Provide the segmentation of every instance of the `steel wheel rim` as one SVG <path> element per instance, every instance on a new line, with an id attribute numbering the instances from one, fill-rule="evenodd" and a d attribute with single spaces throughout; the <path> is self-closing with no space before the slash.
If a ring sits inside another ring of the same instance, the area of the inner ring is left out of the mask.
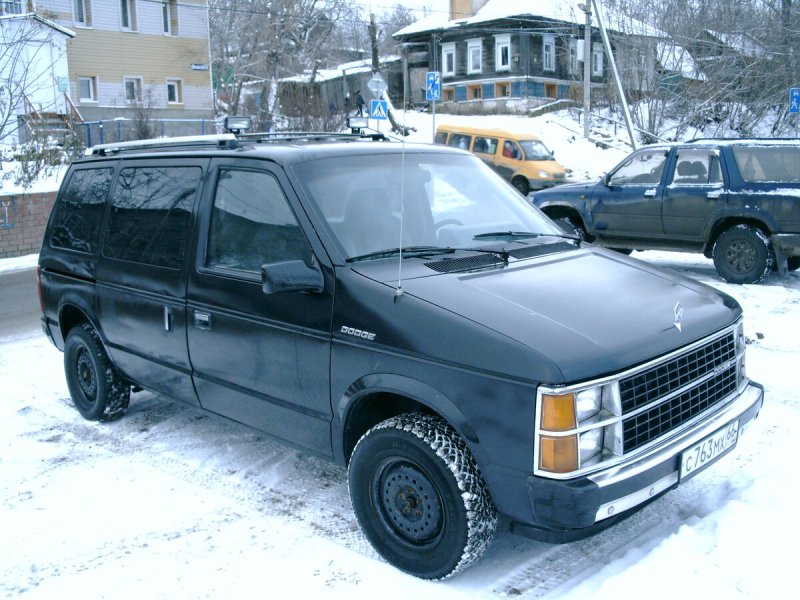
<path id="1" fill-rule="evenodd" d="M 86 348 L 80 348 L 76 362 L 77 380 L 82 393 L 90 402 L 94 402 L 97 392 L 97 379 L 94 366 L 88 351 Z"/>
<path id="2" fill-rule="evenodd" d="M 403 460 L 391 460 L 385 462 L 376 472 L 372 486 L 373 505 L 385 528 L 395 540 L 404 545 L 416 548 L 431 546 L 438 542 L 444 529 L 444 515 L 442 503 L 438 490 L 427 474 L 414 463 Z"/>
<path id="3" fill-rule="evenodd" d="M 742 240 L 731 243 L 726 253 L 726 258 L 728 263 L 734 271 L 741 273 L 749 271 L 753 268 L 757 260 L 756 251 L 752 244 Z"/>

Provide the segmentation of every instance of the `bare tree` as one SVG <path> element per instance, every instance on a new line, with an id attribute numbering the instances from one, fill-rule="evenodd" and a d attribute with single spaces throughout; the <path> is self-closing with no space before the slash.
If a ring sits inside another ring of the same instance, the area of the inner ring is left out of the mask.
<path id="1" fill-rule="evenodd" d="M 52 106 L 33 107 L 30 100 L 41 90 L 52 85 L 52 74 L 48 70 L 39 66 L 49 64 L 50 41 L 52 36 L 52 31 L 38 20 L 26 15 L 4 17 L 0 19 L 0 141 L 18 128 L 17 117 L 35 110 L 52 110 Z"/>

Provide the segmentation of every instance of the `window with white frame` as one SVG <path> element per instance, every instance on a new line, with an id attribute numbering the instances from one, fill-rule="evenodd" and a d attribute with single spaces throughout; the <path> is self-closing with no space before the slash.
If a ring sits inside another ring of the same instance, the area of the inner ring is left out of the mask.
<path id="1" fill-rule="evenodd" d="M 130 104 L 141 103 L 142 99 L 142 79 L 139 77 L 124 77 L 124 89 L 126 102 Z"/>
<path id="2" fill-rule="evenodd" d="M 183 104 L 182 87 L 182 81 L 178 79 L 167 79 L 166 83 L 167 97 L 167 102 L 170 104 Z"/>
<path id="3" fill-rule="evenodd" d="M 602 76 L 604 71 L 603 60 L 603 47 L 601 43 L 592 43 L 592 49 L 591 64 L 592 70 L 591 72 L 592 76 Z"/>
<path id="4" fill-rule="evenodd" d="M 569 74 L 578 74 L 578 40 L 574 38 L 570 38 L 568 46 L 568 66 L 567 64 Z"/>
<path id="5" fill-rule="evenodd" d="M 468 59 L 468 73 L 480 73 L 482 70 L 482 39 L 472 39 L 467 41 Z"/>
<path id="6" fill-rule="evenodd" d="M 80 76 L 78 79 L 78 94 L 80 102 L 97 102 L 97 93 L 96 78 L 93 76 Z"/>
<path id="7" fill-rule="evenodd" d="M 166 35 L 178 35 L 178 11 L 177 0 L 162 0 L 162 21 L 163 33 Z"/>
<path id="8" fill-rule="evenodd" d="M 23 14 L 23 0 L 0 0 L 0 15 Z"/>
<path id="9" fill-rule="evenodd" d="M 495 35 L 495 71 L 506 71 L 510 70 L 510 34 Z"/>
<path id="10" fill-rule="evenodd" d="M 91 6 L 90 0 L 72 0 L 73 14 L 73 23 L 77 25 L 90 26 L 91 22 L 90 6 Z"/>
<path id="11" fill-rule="evenodd" d="M 136 11 L 135 0 L 119 0 L 120 4 L 120 29 L 134 31 L 137 29 L 136 22 Z"/>
<path id="12" fill-rule="evenodd" d="M 555 71 L 555 35 L 543 35 L 543 69 L 546 71 Z"/>
<path id="13" fill-rule="evenodd" d="M 450 76 L 455 75 L 455 43 L 447 43 L 441 45 L 442 51 L 442 70 L 443 76 Z"/>

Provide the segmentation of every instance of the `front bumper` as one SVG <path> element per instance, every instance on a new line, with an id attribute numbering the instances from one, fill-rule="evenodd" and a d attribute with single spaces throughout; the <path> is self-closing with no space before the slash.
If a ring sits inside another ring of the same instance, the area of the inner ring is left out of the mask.
<path id="1" fill-rule="evenodd" d="M 611 468 L 571 480 L 555 480 L 534 476 L 528 477 L 528 494 L 536 525 L 514 523 L 511 527 L 515 532 L 548 542 L 563 542 L 582 538 L 597 532 L 630 514 L 633 510 L 681 483 L 680 474 L 681 453 L 735 420 L 739 420 L 739 436 L 749 423 L 757 417 L 763 403 L 763 387 L 751 381 L 738 396 L 696 427 L 684 431 L 648 452 Z"/>

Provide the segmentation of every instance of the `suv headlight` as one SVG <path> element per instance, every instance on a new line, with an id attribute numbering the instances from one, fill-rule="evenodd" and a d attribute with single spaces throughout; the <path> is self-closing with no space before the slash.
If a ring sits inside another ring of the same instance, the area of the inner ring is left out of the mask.
<path id="1" fill-rule="evenodd" d="M 617 382 L 580 388 L 540 388 L 538 393 L 537 466 L 539 470 L 562 474 L 577 470 L 598 460 L 603 452 L 622 454 L 621 428 L 617 427 L 615 417 L 621 416 L 621 406 Z"/>

